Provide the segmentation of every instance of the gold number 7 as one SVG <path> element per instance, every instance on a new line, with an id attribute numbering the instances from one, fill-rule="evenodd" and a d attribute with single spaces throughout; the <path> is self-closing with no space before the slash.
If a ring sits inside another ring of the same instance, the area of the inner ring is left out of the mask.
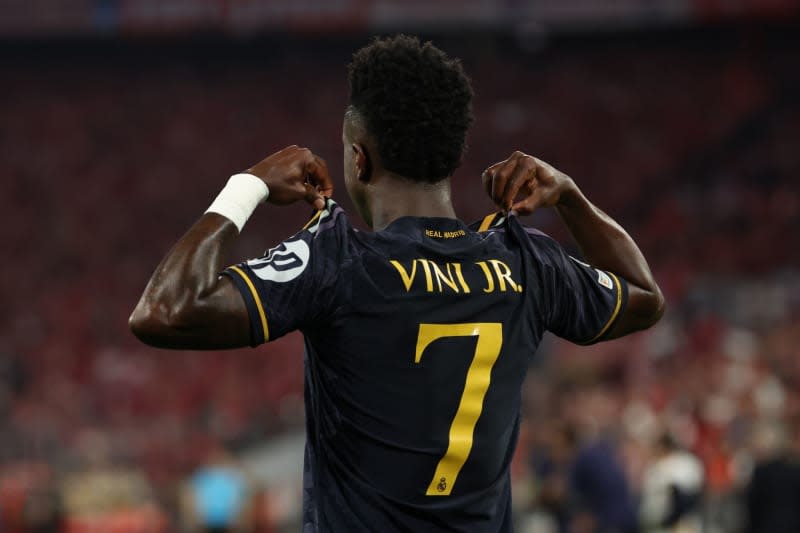
<path id="1" fill-rule="evenodd" d="M 435 340 L 447 337 L 477 336 L 476 349 L 468 370 L 464 388 L 456 413 L 449 430 L 449 442 L 447 450 L 437 465 L 433 478 L 426 492 L 427 496 L 446 496 L 450 494 L 458 475 L 471 451 L 475 426 L 482 411 L 484 399 L 490 384 L 492 369 L 499 355 L 502 345 L 502 325 L 498 323 L 424 324 L 420 324 L 416 348 L 415 363 L 420 363 L 423 352 Z"/>

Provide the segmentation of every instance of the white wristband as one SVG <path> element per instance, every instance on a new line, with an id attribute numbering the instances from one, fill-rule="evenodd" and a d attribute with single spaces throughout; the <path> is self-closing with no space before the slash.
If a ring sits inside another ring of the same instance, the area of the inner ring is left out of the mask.
<path id="1" fill-rule="evenodd" d="M 206 211 L 219 214 L 232 221 L 240 232 L 247 221 L 258 205 L 266 200 L 269 195 L 269 189 L 263 180 L 252 174 L 246 173 L 241 173 L 232 175 L 227 183 Z"/>

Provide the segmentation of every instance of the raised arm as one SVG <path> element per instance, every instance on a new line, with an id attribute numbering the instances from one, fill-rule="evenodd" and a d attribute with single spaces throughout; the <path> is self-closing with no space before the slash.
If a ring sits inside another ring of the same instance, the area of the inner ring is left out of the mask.
<path id="1" fill-rule="evenodd" d="M 155 270 L 129 320 L 131 331 L 142 341 L 155 347 L 183 349 L 216 349 L 242 347 L 250 344 L 249 318 L 245 304 L 239 292 L 229 279 L 219 275 L 229 260 L 229 252 L 242 227 L 257 205 L 265 200 L 283 206 L 303 199 L 321 210 L 325 206 L 324 197 L 332 194 L 332 187 L 325 162 L 307 149 L 290 146 L 268 157 L 242 174 L 232 178 L 208 210 L 171 249 Z"/>
<path id="2" fill-rule="evenodd" d="M 664 311 L 665 301 L 645 259 L 635 242 L 623 228 L 586 198 L 572 179 L 545 162 L 521 152 L 514 152 L 508 159 L 490 166 L 483 174 L 484 187 L 495 203 L 503 210 L 513 210 L 520 214 L 529 214 L 540 207 L 555 207 L 581 250 L 586 261 L 598 268 L 612 272 L 628 281 L 628 301 L 624 312 L 604 338 L 611 339 L 652 326 L 660 319 Z"/>

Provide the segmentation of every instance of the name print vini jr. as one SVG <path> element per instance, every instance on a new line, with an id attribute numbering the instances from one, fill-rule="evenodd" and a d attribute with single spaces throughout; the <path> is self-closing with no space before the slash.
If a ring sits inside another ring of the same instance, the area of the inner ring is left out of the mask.
<path id="1" fill-rule="evenodd" d="M 472 293 L 475 288 L 475 284 L 480 284 L 480 289 L 483 293 L 504 292 L 523 292 L 523 287 L 512 278 L 512 272 L 509 266 L 499 259 L 491 259 L 464 264 L 457 262 L 438 263 L 429 259 L 418 258 L 404 264 L 397 260 L 390 260 L 390 264 L 396 269 L 407 292 L 414 288 L 422 288 L 429 293 L 442 293 L 450 291 L 456 293 L 467 294 Z M 472 286 L 466 279 L 471 279 Z M 464 276 L 465 268 L 468 275 Z"/>

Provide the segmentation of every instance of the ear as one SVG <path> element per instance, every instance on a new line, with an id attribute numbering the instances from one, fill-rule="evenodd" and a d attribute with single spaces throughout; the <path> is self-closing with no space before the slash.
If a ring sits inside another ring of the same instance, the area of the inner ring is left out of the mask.
<path id="1" fill-rule="evenodd" d="M 367 183 L 371 180 L 372 174 L 372 167 L 369 155 L 367 151 L 363 145 L 359 143 L 353 143 L 350 148 L 353 150 L 356 178 L 363 183 Z"/>

